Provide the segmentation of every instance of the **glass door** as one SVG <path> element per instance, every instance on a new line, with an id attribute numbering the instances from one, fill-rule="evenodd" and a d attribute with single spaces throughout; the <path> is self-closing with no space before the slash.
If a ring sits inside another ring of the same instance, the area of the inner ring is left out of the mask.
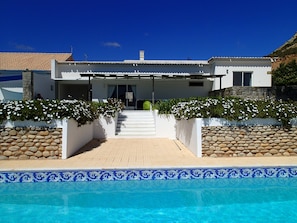
<path id="1" fill-rule="evenodd" d="M 136 103 L 136 85 L 109 85 L 108 88 L 108 97 L 111 98 L 115 98 L 119 99 L 125 104 L 126 108 L 133 108 L 134 110 Z"/>

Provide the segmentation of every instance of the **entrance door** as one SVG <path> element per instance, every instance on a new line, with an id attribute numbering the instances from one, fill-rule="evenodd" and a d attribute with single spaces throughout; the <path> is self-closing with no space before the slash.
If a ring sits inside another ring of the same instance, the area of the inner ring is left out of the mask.
<path id="1" fill-rule="evenodd" d="M 136 85 L 109 85 L 108 88 L 108 97 L 111 98 L 116 98 L 122 100 L 127 108 L 135 108 L 136 102 Z"/>

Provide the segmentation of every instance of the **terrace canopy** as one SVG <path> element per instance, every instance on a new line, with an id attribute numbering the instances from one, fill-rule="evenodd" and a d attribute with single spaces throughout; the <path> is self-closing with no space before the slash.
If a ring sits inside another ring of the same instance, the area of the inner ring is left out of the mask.
<path id="1" fill-rule="evenodd" d="M 88 86 L 89 91 L 89 95 L 88 97 L 90 101 L 92 97 L 91 81 L 91 77 L 93 79 L 147 79 L 151 79 L 152 81 L 152 102 L 153 104 L 155 100 L 154 96 L 155 88 L 155 79 L 188 79 L 199 80 L 197 79 L 216 78 L 220 78 L 220 90 L 221 88 L 221 80 L 224 75 L 225 77 L 225 74 L 219 74 L 213 75 L 202 73 L 198 73 L 168 72 L 92 72 L 88 71 L 90 72 L 81 72 L 80 75 L 82 77 L 88 77 L 89 83 L 89 88 Z"/>

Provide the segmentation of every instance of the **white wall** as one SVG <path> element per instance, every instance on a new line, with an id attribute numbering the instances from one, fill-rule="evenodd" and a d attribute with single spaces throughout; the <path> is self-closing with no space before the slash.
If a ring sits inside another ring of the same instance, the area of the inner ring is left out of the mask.
<path id="1" fill-rule="evenodd" d="M 113 118 L 107 118 L 100 115 L 99 119 L 95 120 L 93 123 L 93 133 L 94 131 L 93 137 L 99 139 L 115 138 L 116 127 L 117 121 L 117 115 Z"/>
<path id="2" fill-rule="evenodd" d="M 62 124 L 63 128 L 62 135 L 62 159 L 66 159 L 68 158 L 75 153 L 86 144 L 93 139 L 93 123 L 80 126 L 78 126 L 78 124 L 75 120 L 71 119 L 69 120 L 67 119 L 63 119 L 63 123 Z"/>
<path id="3" fill-rule="evenodd" d="M 176 98 L 181 98 L 203 96 L 207 96 L 209 91 L 211 90 L 211 82 L 206 80 L 201 79 L 203 80 L 191 80 L 191 82 L 204 82 L 204 86 L 189 86 L 189 80 L 167 80 L 155 81 L 155 98 L 165 99 Z"/>
<path id="4" fill-rule="evenodd" d="M 50 74 L 51 73 L 35 73 L 34 71 L 34 75 L 33 79 L 34 83 L 33 85 L 34 89 L 34 97 L 39 93 L 45 99 L 55 99 L 55 84 L 54 80 L 51 79 Z"/>
<path id="5" fill-rule="evenodd" d="M 226 76 L 222 77 L 222 88 L 228 88 L 233 86 L 233 72 L 252 72 L 252 87 L 271 87 L 272 82 L 271 81 L 271 75 L 267 74 L 271 69 L 270 67 L 266 67 L 246 66 L 216 66 L 215 69 L 215 73 L 218 74 L 226 74 Z M 219 78 L 216 78 L 213 86 L 213 90 L 219 90 L 220 85 Z M 228 72 L 227 74 L 225 73 Z"/>
<path id="6" fill-rule="evenodd" d="M 176 124 L 177 128 L 176 133 L 176 138 L 186 146 L 194 155 L 198 157 L 202 157 L 202 131 L 201 127 L 202 123 L 202 119 L 201 118 L 197 119 L 183 120 L 177 120 Z"/>
<path id="7" fill-rule="evenodd" d="M 173 114 L 165 115 L 159 115 L 157 110 L 155 110 L 154 113 L 155 122 L 156 132 L 156 137 L 161 138 L 177 139 L 176 138 L 176 120 Z"/>

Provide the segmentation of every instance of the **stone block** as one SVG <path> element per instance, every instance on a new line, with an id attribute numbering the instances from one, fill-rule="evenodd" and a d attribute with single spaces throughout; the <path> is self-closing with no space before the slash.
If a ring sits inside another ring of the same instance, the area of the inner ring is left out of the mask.
<path id="1" fill-rule="evenodd" d="M 14 129 L 13 129 L 9 131 L 9 135 L 11 136 L 15 136 L 19 133 Z"/>
<path id="2" fill-rule="evenodd" d="M 3 131 L 3 133 L 2 131 L 0 135 L 3 137 L 4 136 L 8 136 L 9 134 L 9 132 L 7 131 Z"/>
<path id="3" fill-rule="evenodd" d="M 29 147 L 28 150 L 32 152 L 35 152 L 39 149 L 35 146 L 31 146 L 33 147 Z"/>
<path id="4" fill-rule="evenodd" d="M 35 144 L 32 142 L 26 142 L 25 145 L 27 147 L 33 146 Z"/>
<path id="5" fill-rule="evenodd" d="M 25 154 L 25 155 L 30 156 L 32 156 L 34 153 L 30 151 L 26 151 Z"/>
<path id="6" fill-rule="evenodd" d="M 264 155 L 261 153 L 256 153 L 255 156 L 258 157 L 262 157 Z"/>
<path id="7" fill-rule="evenodd" d="M 49 151 L 43 151 L 43 157 L 49 157 L 50 155 Z"/>
<path id="8" fill-rule="evenodd" d="M 3 155 L 7 157 L 11 156 L 12 155 L 12 151 L 7 150 L 3 152 Z"/>
<path id="9" fill-rule="evenodd" d="M 39 158 L 40 157 L 44 156 L 42 155 L 44 154 L 40 151 L 37 151 L 34 155 Z"/>
<path id="10" fill-rule="evenodd" d="M 283 156 L 290 156 L 290 153 L 289 152 L 285 152 L 284 151 Z"/>
<path id="11" fill-rule="evenodd" d="M 5 156 L 3 156 L 5 155 L 0 155 L 0 160 L 7 160 L 9 158 Z"/>
<path id="12" fill-rule="evenodd" d="M 270 151 L 269 152 L 273 155 L 278 153 L 279 151 L 275 149 L 270 149 Z"/>
<path id="13" fill-rule="evenodd" d="M 49 132 L 47 131 L 40 131 L 39 134 L 41 136 L 48 136 L 49 134 Z"/>
<path id="14" fill-rule="evenodd" d="M 11 151 L 16 151 L 20 149 L 20 147 L 18 146 L 10 146 L 8 149 Z"/>
<path id="15" fill-rule="evenodd" d="M 21 160 L 26 160 L 30 158 L 26 155 L 20 155 L 19 158 Z"/>

